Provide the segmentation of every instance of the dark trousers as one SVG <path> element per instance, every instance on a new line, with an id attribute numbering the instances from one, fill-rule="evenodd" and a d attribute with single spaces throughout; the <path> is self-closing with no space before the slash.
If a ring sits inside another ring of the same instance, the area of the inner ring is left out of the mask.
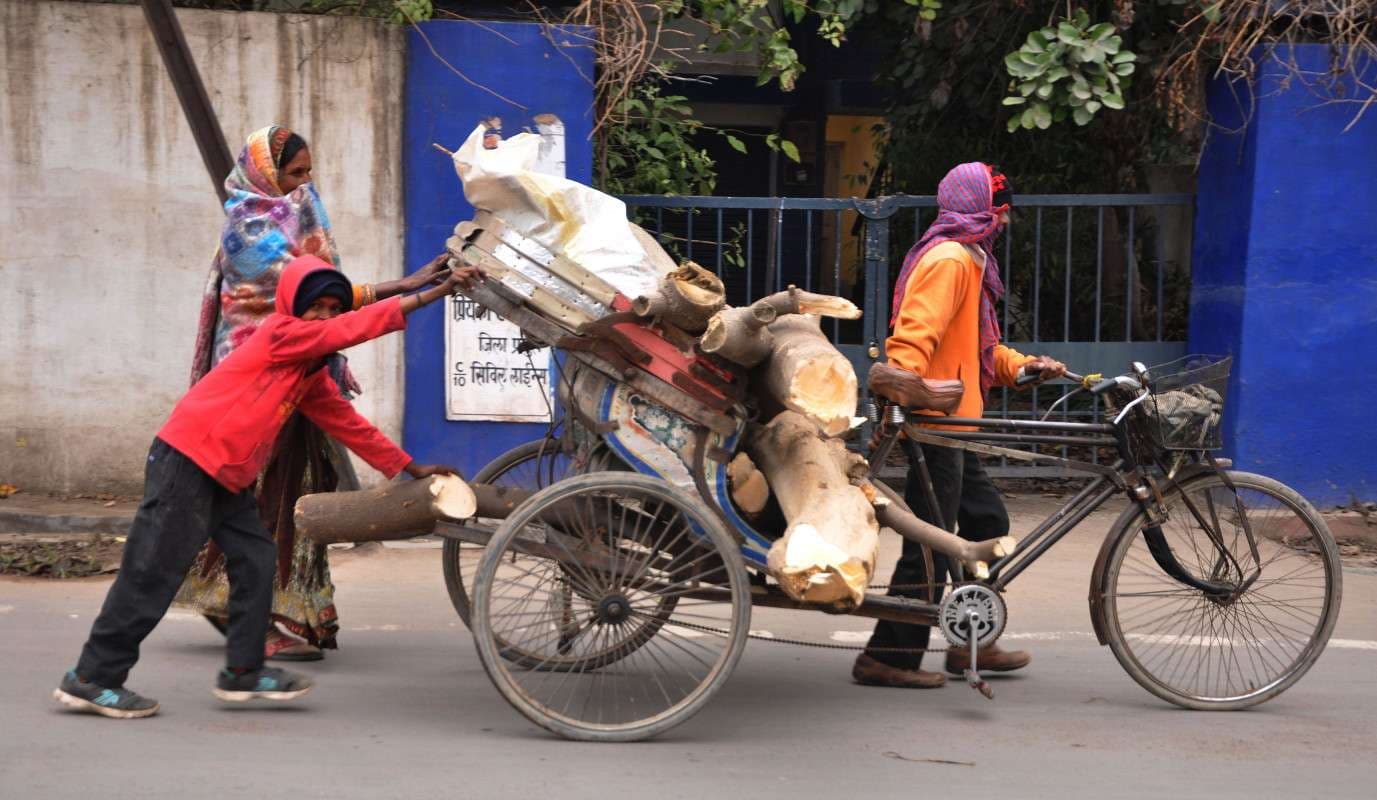
<path id="1" fill-rule="evenodd" d="M 121 687 L 138 658 L 140 644 L 166 613 L 206 539 L 213 539 L 224 553 L 230 585 L 227 664 L 232 667 L 253 670 L 262 666 L 272 600 L 276 549 L 260 518 L 252 490 L 230 493 L 191 460 L 162 441 L 155 438 L 146 465 L 145 494 L 127 538 L 120 569 L 86 642 L 76 669 L 81 678 L 107 688 Z"/>
<path id="2" fill-rule="evenodd" d="M 1008 515 L 1000 495 L 974 453 L 939 446 L 921 445 L 921 451 L 927 463 L 938 505 L 947 529 L 970 541 L 982 541 L 1007 535 L 1009 528 Z M 892 586 L 946 581 L 950 571 L 949 558 L 935 551 L 932 555 L 935 577 L 929 578 L 920 546 L 904 539 L 902 552 L 890 582 Z M 879 621 L 867 648 L 927 648 L 930 636 L 930 627 Z M 919 518 L 934 524 L 939 522 L 929 505 L 916 462 L 915 443 L 905 442 L 910 464 L 904 500 Z M 923 653 L 877 652 L 870 653 L 873 658 L 895 667 L 917 670 L 921 663 Z M 927 597 L 924 589 L 891 588 L 888 594 L 916 598 Z M 939 586 L 933 590 L 934 602 L 940 601 L 943 591 Z"/>

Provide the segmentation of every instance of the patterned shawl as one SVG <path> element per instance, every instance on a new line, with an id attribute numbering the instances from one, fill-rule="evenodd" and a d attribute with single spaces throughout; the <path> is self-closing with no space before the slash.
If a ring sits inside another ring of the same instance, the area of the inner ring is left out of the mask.
<path id="1" fill-rule="evenodd" d="M 251 133 L 234 170 L 224 181 L 229 196 L 224 205 L 227 218 L 204 291 L 191 377 L 193 384 L 252 334 L 265 317 L 273 311 L 278 278 L 284 266 L 300 254 L 314 254 L 338 267 L 340 263 L 325 210 L 313 184 L 304 184 L 285 196 L 279 188 L 277 161 L 291 132 L 282 126 L 270 126 Z M 343 377 L 342 387 L 357 392 L 351 377 Z"/>
<path id="2" fill-rule="evenodd" d="M 998 219 L 1009 205 L 993 206 L 994 190 L 991 167 L 978 161 L 955 166 L 940 182 L 937 197 L 939 212 L 937 218 L 908 253 L 896 282 L 891 317 L 891 327 L 897 319 L 909 276 L 925 254 L 938 244 L 948 241 L 978 245 L 986 255 L 980 312 L 980 382 L 982 397 L 994 383 L 994 349 L 1000 340 L 1000 330 L 995 306 L 1005 292 L 993 246 L 1003 226 Z"/>

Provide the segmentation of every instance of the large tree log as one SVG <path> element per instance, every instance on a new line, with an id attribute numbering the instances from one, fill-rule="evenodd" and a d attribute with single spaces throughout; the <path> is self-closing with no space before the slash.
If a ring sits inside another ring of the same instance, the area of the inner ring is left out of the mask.
<path id="1" fill-rule="evenodd" d="M 758 372 L 760 389 L 787 409 L 798 412 L 812 420 L 830 437 L 850 430 L 858 421 L 855 416 L 858 399 L 858 382 L 852 365 L 823 334 L 817 317 L 809 315 L 789 315 L 779 319 L 767 328 L 775 341 L 771 355 Z"/>
<path id="2" fill-rule="evenodd" d="M 879 523 L 885 527 L 890 528 L 903 537 L 963 562 L 968 572 L 978 579 L 988 578 L 988 565 L 1013 552 L 1018 542 L 1014 537 L 1006 536 L 979 542 L 968 541 L 918 518 L 894 490 L 882 483 L 871 484 L 885 501 L 876 503 L 875 514 Z"/>
<path id="3" fill-rule="evenodd" d="M 776 320 L 777 313 L 771 306 L 757 303 L 749 306 L 723 309 L 710 319 L 699 343 L 703 352 L 713 354 L 745 367 L 754 367 L 770 356 L 775 341 L 766 327 Z"/>
<path id="4" fill-rule="evenodd" d="M 475 495 L 464 481 L 454 476 L 439 475 L 419 480 L 407 480 L 390 483 L 374 489 L 349 492 L 329 492 L 302 496 L 296 503 L 294 517 L 296 531 L 320 543 L 347 541 L 381 541 L 426 534 L 432 531 L 438 519 L 463 519 L 473 516 L 477 506 Z"/>
<path id="5" fill-rule="evenodd" d="M 840 610 L 849 610 L 860 604 L 874 569 L 879 529 L 872 505 L 850 474 L 856 467 L 841 441 L 826 441 L 812 422 L 800 413 L 785 410 L 751 436 L 746 449 L 765 476 L 789 525 L 783 536 L 773 544 L 767 556 L 767 567 L 786 592 L 797 600 L 833 604 Z"/>
<path id="6" fill-rule="evenodd" d="M 432 533 L 438 520 L 462 520 L 474 517 L 502 519 L 534 493 L 520 489 L 467 483 L 454 476 L 434 476 L 426 479 L 394 482 L 375 489 L 349 492 L 330 492 L 306 495 L 297 500 L 294 517 L 296 531 L 321 544 L 343 542 L 384 541 L 409 538 Z"/>
<path id="7" fill-rule="evenodd" d="M 848 319 L 858 319 L 862 311 L 849 301 L 839 297 L 811 293 L 791 286 L 786 290 L 770 295 L 742 308 L 726 308 L 714 315 L 709 321 L 700 343 L 702 350 L 749 368 L 757 365 L 769 356 L 774 346 L 773 336 L 766 327 L 779 317 L 794 314 L 811 314 Z"/>
<path id="8" fill-rule="evenodd" d="M 699 334 L 704 331 L 710 318 L 724 307 L 725 301 L 725 289 L 720 279 L 714 274 L 691 261 L 685 261 L 679 268 L 662 277 L 655 292 L 633 299 L 632 310 L 641 317 L 655 316 L 688 333 Z"/>

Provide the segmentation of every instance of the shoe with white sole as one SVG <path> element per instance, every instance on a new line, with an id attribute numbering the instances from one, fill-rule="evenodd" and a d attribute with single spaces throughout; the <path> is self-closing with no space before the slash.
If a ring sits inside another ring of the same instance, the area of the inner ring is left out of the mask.
<path id="1" fill-rule="evenodd" d="M 56 701 L 70 709 L 89 712 L 112 718 L 123 719 L 150 717 L 158 712 L 159 704 L 153 699 L 144 697 L 123 687 L 107 688 L 80 679 L 74 671 L 69 671 L 63 677 L 58 688 L 54 690 L 53 696 Z"/>
<path id="2" fill-rule="evenodd" d="M 307 677 L 278 668 L 264 667 L 256 671 L 238 674 L 224 668 L 218 673 L 213 693 L 218 699 L 229 702 L 242 702 L 260 699 L 280 701 L 291 700 L 301 697 L 310 691 L 313 685 L 312 681 Z"/>

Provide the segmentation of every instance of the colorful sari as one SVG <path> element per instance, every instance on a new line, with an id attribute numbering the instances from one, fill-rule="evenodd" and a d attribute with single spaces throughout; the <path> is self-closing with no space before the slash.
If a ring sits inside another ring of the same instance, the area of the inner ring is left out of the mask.
<path id="1" fill-rule="evenodd" d="M 252 133 L 225 185 L 231 197 L 224 203 L 227 219 L 203 295 L 191 381 L 195 382 L 251 335 L 273 308 L 278 278 L 284 266 L 296 256 L 309 253 L 340 266 L 329 222 L 313 184 L 305 184 L 284 196 L 278 185 L 277 161 L 290 130 L 273 125 Z M 258 478 L 257 496 L 261 518 L 276 540 L 278 553 L 272 613 L 274 623 L 320 648 L 336 648 L 338 622 L 325 548 L 295 534 L 292 511 L 301 494 L 335 490 L 342 477 L 355 481 L 345 456 L 313 425 L 299 415 L 283 428 L 272 458 Z M 204 548 L 180 590 L 176 601 L 216 621 L 228 618 L 228 589 L 223 555 L 212 542 Z M 353 394 L 359 391 L 341 357 L 329 365 L 340 385 Z"/>

